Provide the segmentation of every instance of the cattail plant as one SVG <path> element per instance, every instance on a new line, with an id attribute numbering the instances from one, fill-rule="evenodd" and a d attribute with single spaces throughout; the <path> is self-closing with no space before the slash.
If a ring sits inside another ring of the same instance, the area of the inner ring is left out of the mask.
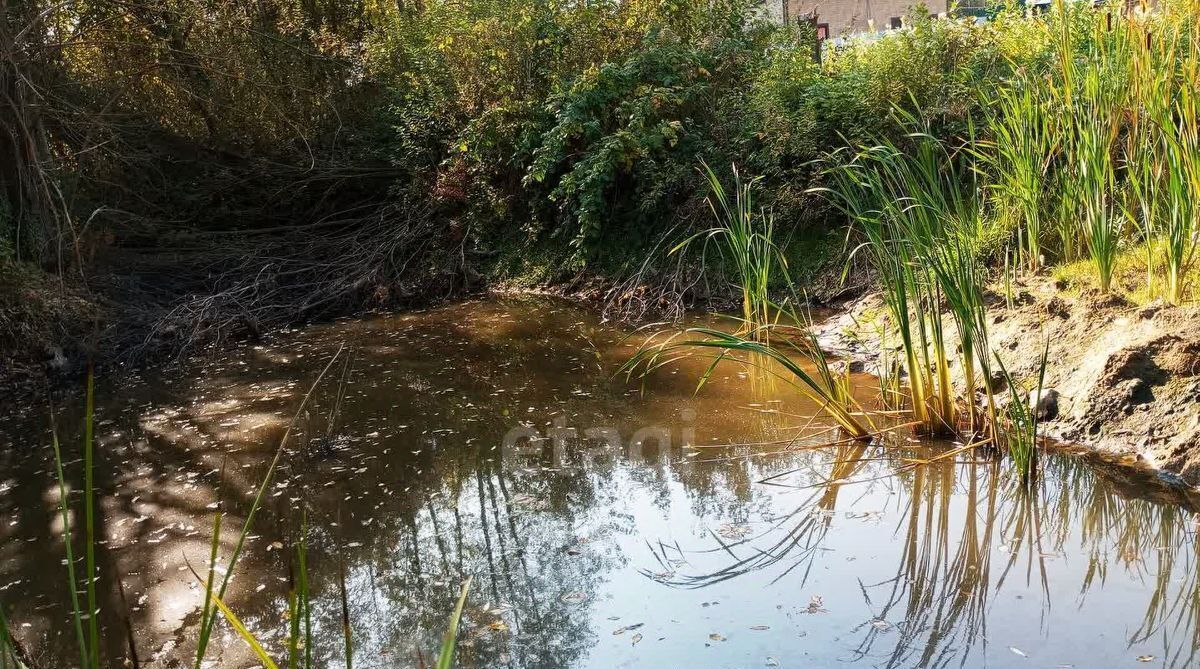
<path id="1" fill-rule="evenodd" d="M 995 180 L 993 187 L 1002 200 L 1016 214 L 1018 247 L 1029 271 L 1038 272 L 1042 262 L 1043 213 L 1049 166 L 1054 153 L 1056 129 L 1043 88 L 1022 72 L 1012 81 L 998 88 L 986 103 L 989 111 L 986 128 L 992 139 L 986 143 L 981 152 Z"/>
<path id="2" fill-rule="evenodd" d="M 781 311 L 771 302 L 769 290 L 778 273 L 787 274 L 787 261 L 775 240 L 774 218 L 765 210 L 755 210 L 754 189 L 759 178 L 743 180 L 737 168 L 733 167 L 732 197 L 713 170 L 703 162 L 700 167 L 707 178 L 710 191 L 707 201 L 717 225 L 692 235 L 670 250 L 672 254 L 680 251 L 699 239 L 703 239 L 706 253 L 710 242 L 714 243 L 725 261 L 733 266 L 735 283 L 742 296 L 742 333 L 767 334 L 770 329 L 761 327 L 773 322 Z"/>
<path id="3" fill-rule="evenodd" d="M 972 397 L 980 369 L 990 367 L 982 286 L 984 277 L 978 251 L 981 229 L 979 204 L 972 170 L 961 164 L 970 157 L 966 152 L 950 152 L 944 144 L 927 133 L 914 133 L 906 139 L 913 145 L 905 150 L 888 140 L 861 149 L 847 162 L 836 164 L 829 172 L 832 186 L 823 190 L 842 209 L 865 240 L 857 249 L 866 251 L 879 275 L 892 327 L 901 344 L 910 385 L 912 418 L 925 433 L 954 434 L 966 426 L 974 430 L 981 422 Z M 944 306 L 952 318 L 964 385 L 969 390 L 965 416 L 960 416 L 960 402 L 950 374 L 949 342 L 940 312 Z"/>

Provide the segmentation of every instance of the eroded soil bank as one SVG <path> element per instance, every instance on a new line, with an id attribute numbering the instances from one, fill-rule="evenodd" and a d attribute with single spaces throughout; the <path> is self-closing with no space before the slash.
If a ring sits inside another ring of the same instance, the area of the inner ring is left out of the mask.
<path id="1" fill-rule="evenodd" d="M 1165 480 L 1180 479 L 1190 485 L 1200 484 L 1200 308 L 1193 306 L 1176 307 L 1160 303 L 1138 306 L 1115 297 L 1089 293 L 1071 296 L 1060 291 L 1051 279 L 1036 279 L 1013 286 L 1010 297 L 992 294 L 988 320 L 991 348 L 1000 355 L 1016 380 L 1035 385 L 1044 346 L 1048 350 L 1045 388 L 1057 392 L 1057 408 L 1044 424 L 1048 437 L 1090 448 L 1124 462 L 1158 469 Z M 884 306 L 879 292 L 870 292 L 847 303 L 841 313 L 818 326 L 820 339 L 832 351 L 864 364 L 869 372 L 878 369 L 884 348 L 878 333 Z"/>

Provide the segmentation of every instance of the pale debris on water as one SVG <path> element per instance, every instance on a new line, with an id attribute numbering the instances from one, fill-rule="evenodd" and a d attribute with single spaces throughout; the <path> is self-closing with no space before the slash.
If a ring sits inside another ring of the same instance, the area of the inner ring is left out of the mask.
<path id="1" fill-rule="evenodd" d="M 823 608 L 823 598 L 819 595 L 813 595 L 805 610 L 803 612 L 808 614 L 825 613 L 828 611 Z"/>

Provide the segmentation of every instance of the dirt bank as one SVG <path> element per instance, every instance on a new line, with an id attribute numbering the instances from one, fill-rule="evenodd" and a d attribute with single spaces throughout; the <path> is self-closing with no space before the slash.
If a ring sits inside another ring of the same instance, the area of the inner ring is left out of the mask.
<path id="1" fill-rule="evenodd" d="M 1058 391 L 1058 415 L 1044 424 L 1048 436 L 1090 448 L 1130 463 L 1138 463 L 1161 470 L 1169 480 L 1177 476 L 1190 485 L 1200 484 L 1200 306 L 1173 307 L 1159 303 L 1139 307 L 1117 298 L 1095 294 L 1066 295 L 1050 279 L 1038 279 L 1014 287 L 1011 307 L 1003 295 L 991 295 L 989 308 L 990 344 L 1018 380 L 1035 380 L 1043 346 L 1048 342 L 1047 387 Z M 869 293 L 847 304 L 844 312 L 820 326 L 819 337 L 828 348 L 865 362 L 869 369 L 878 363 L 879 339 L 877 333 L 883 306 L 879 293 Z"/>
<path id="2" fill-rule="evenodd" d="M 46 375 L 63 376 L 79 371 L 93 348 L 97 333 L 108 319 L 108 311 L 103 303 L 70 282 L 61 281 L 37 269 L 0 260 L 0 393 L 21 389 L 43 390 Z"/>

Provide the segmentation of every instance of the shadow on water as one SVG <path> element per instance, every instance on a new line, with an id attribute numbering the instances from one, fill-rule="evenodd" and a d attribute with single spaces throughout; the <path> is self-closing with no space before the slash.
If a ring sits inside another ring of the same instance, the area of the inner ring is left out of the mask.
<path id="1" fill-rule="evenodd" d="M 461 667 L 777 666 L 952 667 L 973 666 L 1193 666 L 1199 626 L 1194 497 L 1158 484 L 1152 476 L 1072 454 L 1048 457 L 1038 487 L 1026 491 L 1000 464 L 965 453 L 930 461 L 951 447 L 893 439 L 885 446 L 816 447 L 828 426 L 811 421 L 817 411 L 784 385 L 726 365 L 696 394 L 702 360 L 660 370 L 641 389 L 609 376 L 637 345 L 625 332 L 557 301 L 495 300 L 406 315 L 342 322 L 283 334 L 264 344 L 103 388 L 97 414 L 106 653 L 123 658 L 120 597 L 109 574 L 120 574 L 144 665 L 189 664 L 202 591 L 186 567 L 206 565 L 213 509 L 223 499 L 233 528 L 307 384 L 342 342 L 356 352 L 345 383 L 320 388 L 301 422 L 233 582 L 228 602 L 274 651 L 283 640 L 289 553 L 305 516 L 313 587 L 317 662 L 340 665 L 339 565 L 344 562 L 357 667 L 417 667 L 431 659 L 463 578 L 474 577 L 458 647 Z M 49 666 L 73 657 L 45 413 L 30 407 L 0 420 L 0 595 L 27 646 Z M 231 634 L 219 632 L 211 656 L 217 667 L 256 664 Z M 874 380 L 863 376 L 856 391 L 866 402 L 877 392 Z M 68 454 L 70 477 L 79 476 L 80 462 Z"/>

